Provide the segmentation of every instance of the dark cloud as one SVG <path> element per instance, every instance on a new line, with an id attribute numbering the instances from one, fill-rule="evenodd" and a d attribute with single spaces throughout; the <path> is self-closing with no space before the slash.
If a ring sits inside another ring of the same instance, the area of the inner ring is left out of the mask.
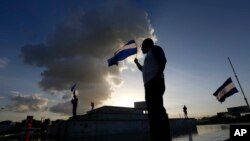
<path id="1" fill-rule="evenodd" d="M 79 108 L 79 113 L 84 113 L 89 105 L 90 101 L 94 101 L 96 105 L 100 105 L 101 103 L 109 98 L 112 92 L 111 85 L 119 85 L 123 82 L 120 76 L 119 66 L 107 67 L 107 59 L 112 56 L 115 51 L 129 40 L 133 39 L 140 40 L 147 37 L 152 37 L 152 29 L 149 23 L 146 12 L 140 9 L 127 6 L 108 5 L 108 6 L 94 10 L 88 11 L 84 13 L 78 13 L 74 15 L 72 20 L 67 21 L 56 28 L 55 32 L 49 36 L 47 41 L 45 43 L 34 45 L 27 45 L 22 47 L 21 51 L 24 62 L 28 64 L 46 68 L 41 74 L 43 79 L 38 84 L 46 91 L 62 91 L 69 90 L 70 86 L 77 82 L 78 97 L 82 104 Z M 68 108 L 59 107 L 69 102 L 59 103 L 50 109 L 53 112 L 70 113 Z M 107 81 L 107 77 L 110 73 L 113 77 Z"/>
<path id="2" fill-rule="evenodd" d="M 17 112 L 27 112 L 34 111 L 45 110 L 47 109 L 48 99 L 41 97 L 37 95 L 28 95 L 16 94 L 18 95 L 13 95 L 10 100 L 11 100 L 11 104 L 5 107 L 9 110 Z"/>
<path id="3" fill-rule="evenodd" d="M 72 113 L 72 107 L 70 101 L 66 101 L 68 102 L 60 102 L 50 108 L 50 111 L 56 113 L 63 114 L 61 115 L 66 115 Z"/>
<path id="4" fill-rule="evenodd" d="M 64 100 L 68 100 L 72 98 L 72 96 L 73 98 L 72 93 L 66 92 L 67 93 L 63 95 L 62 99 Z"/>

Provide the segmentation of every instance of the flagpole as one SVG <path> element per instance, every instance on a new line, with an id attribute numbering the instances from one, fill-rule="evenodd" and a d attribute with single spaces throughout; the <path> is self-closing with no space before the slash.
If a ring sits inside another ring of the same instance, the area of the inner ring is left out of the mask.
<path id="1" fill-rule="evenodd" d="M 136 54 L 136 58 L 137 60 L 138 49 L 137 42 L 136 44 L 135 42 L 137 51 Z"/>
<path id="2" fill-rule="evenodd" d="M 246 97 L 245 96 L 243 89 L 238 78 L 233 66 L 229 57 L 228 56 L 228 60 L 231 66 L 236 78 L 239 85 L 242 93 L 244 97 L 244 101 L 245 100 L 248 107 L 250 110 L 250 107 Z"/>

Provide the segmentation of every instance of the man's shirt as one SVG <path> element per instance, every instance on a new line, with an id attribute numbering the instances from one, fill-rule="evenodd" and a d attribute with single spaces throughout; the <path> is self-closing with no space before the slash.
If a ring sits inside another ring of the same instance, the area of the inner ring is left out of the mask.
<path id="1" fill-rule="evenodd" d="M 153 79 L 157 74 L 160 68 L 160 64 L 164 64 L 165 66 L 166 60 L 165 55 L 161 47 L 157 46 L 153 46 L 148 52 L 145 58 L 144 63 L 142 70 L 144 84 L 145 84 L 149 81 Z M 163 72 L 162 74 L 162 78 L 164 78 Z"/>

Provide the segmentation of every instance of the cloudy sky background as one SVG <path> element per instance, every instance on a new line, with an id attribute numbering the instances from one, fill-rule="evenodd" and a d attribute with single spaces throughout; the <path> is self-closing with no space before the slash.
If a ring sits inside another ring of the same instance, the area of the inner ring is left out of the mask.
<path id="1" fill-rule="evenodd" d="M 72 105 L 70 104 L 71 94 L 69 90 L 73 84 L 77 83 L 77 92 L 79 99 L 78 113 L 83 114 L 90 109 L 90 102 L 93 101 L 97 107 L 107 105 L 132 107 L 134 101 L 144 101 L 144 93 L 141 73 L 136 68 L 132 61 L 136 56 L 132 56 L 124 61 L 120 62 L 119 66 L 108 67 L 106 60 L 113 55 L 115 50 L 125 44 L 128 40 L 135 39 L 139 45 L 144 38 L 150 37 L 155 39 L 157 44 L 163 47 L 168 60 L 165 72 L 166 89 L 164 97 L 164 104 L 171 118 L 183 116 L 182 109 L 184 103 L 188 108 L 190 117 L 210 116 L 223 111 L 228 107 L 246 105 L 241 92 L 229 98 L 222 105 L 211 95 L 230 75 L 239 90 L 238 85 L 226 57 L 231 58 L 248 99 L 250 90 L 248 86 L 250 81 L 249 70 L 250 52 L 249 48 L 250 42 L 248 38 L 250 33 L 249 2 L 244 0 L 238 1 L 229 0 L 191 1 L 160 1 L 156 2 L 150 1 L 122 1 L 116 2 L 111 0 L 73 1 L 0 1 L 0 16 L 1 20 L 0 27 L 0 84 L 1 88 L 0 95 L 0 120 L 12 119 L 17 121 L 25 118 L 27 114 L 34 115 L 37 120 L 43 117 L 54 119 L 66 119 L 71 115 Z M 143 62 L 143 55 L 139 52 L 139 61 Z"/>

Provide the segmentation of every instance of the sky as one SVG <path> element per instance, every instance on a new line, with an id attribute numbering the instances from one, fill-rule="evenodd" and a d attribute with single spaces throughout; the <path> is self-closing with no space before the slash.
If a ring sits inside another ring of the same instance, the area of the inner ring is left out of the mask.
<path id="1" fill-rule="evenodd" d="M 136 67 L 133 61 L 136 55 L 131 56 L 125 60 L 120 62 L 118 66 L 107 67 L 107 59 L 111 58 L 115 51 L 133 38 L 139 46 L 145 37 L 154 39 L 155 43 L 163 48 L 167 59 L 167 64 L 164 72 L 166 88 L 164 95 L 164 105 L 170 118 L 183 117 L 182 106 L 187 105 L 189 117 L 198 118 L 215 115 L 219 112 L 225 112 L 230 107 L 246 105 L 238 83 L 226 57 L 230 57 L 247 98 L 250 99 L 250 90 L 248 86 L 250 82 L 250 67 L 249 63 L 250 57 L 250 42 L 248 38 L 250 34 L 250 8 L 250 3 L 246 0 L 192 0 L 188 1 L 182 0 L 163 1 L 143 0 L 123 0 L 119 1 L 109 0 L 88 0 L 84 1 L 76 0 L 51 1 L 47 0 L 39 1 L 27 0 L 23 1 L 13 0 L 2 0 L 0 4 L 0 89 L 0 121 L 7 120 L 20 121 L 28 115 L 33 115 L 35 119 L 48 118 L 53 120 L 60 119 L 68 119 L 71 115 L 72 106 L 70 102 L 72 95 L 69 88 L 77 82 L 77 94 L 79 98 L 77 113 L 81 115 L 91 109 L 90 102 L 94 102 L 96 108 L 106 105 L 129 107 L 133 107 L 133 103 L 137 101 L 144 101 L 144 90 L 141 72 Z M 240 92 L 228 98 L 222 104 L 212 95 L 223 83 L 230 76 Z M 145 56 L 139 50 L 137 56 L 142 64 Z"/>

